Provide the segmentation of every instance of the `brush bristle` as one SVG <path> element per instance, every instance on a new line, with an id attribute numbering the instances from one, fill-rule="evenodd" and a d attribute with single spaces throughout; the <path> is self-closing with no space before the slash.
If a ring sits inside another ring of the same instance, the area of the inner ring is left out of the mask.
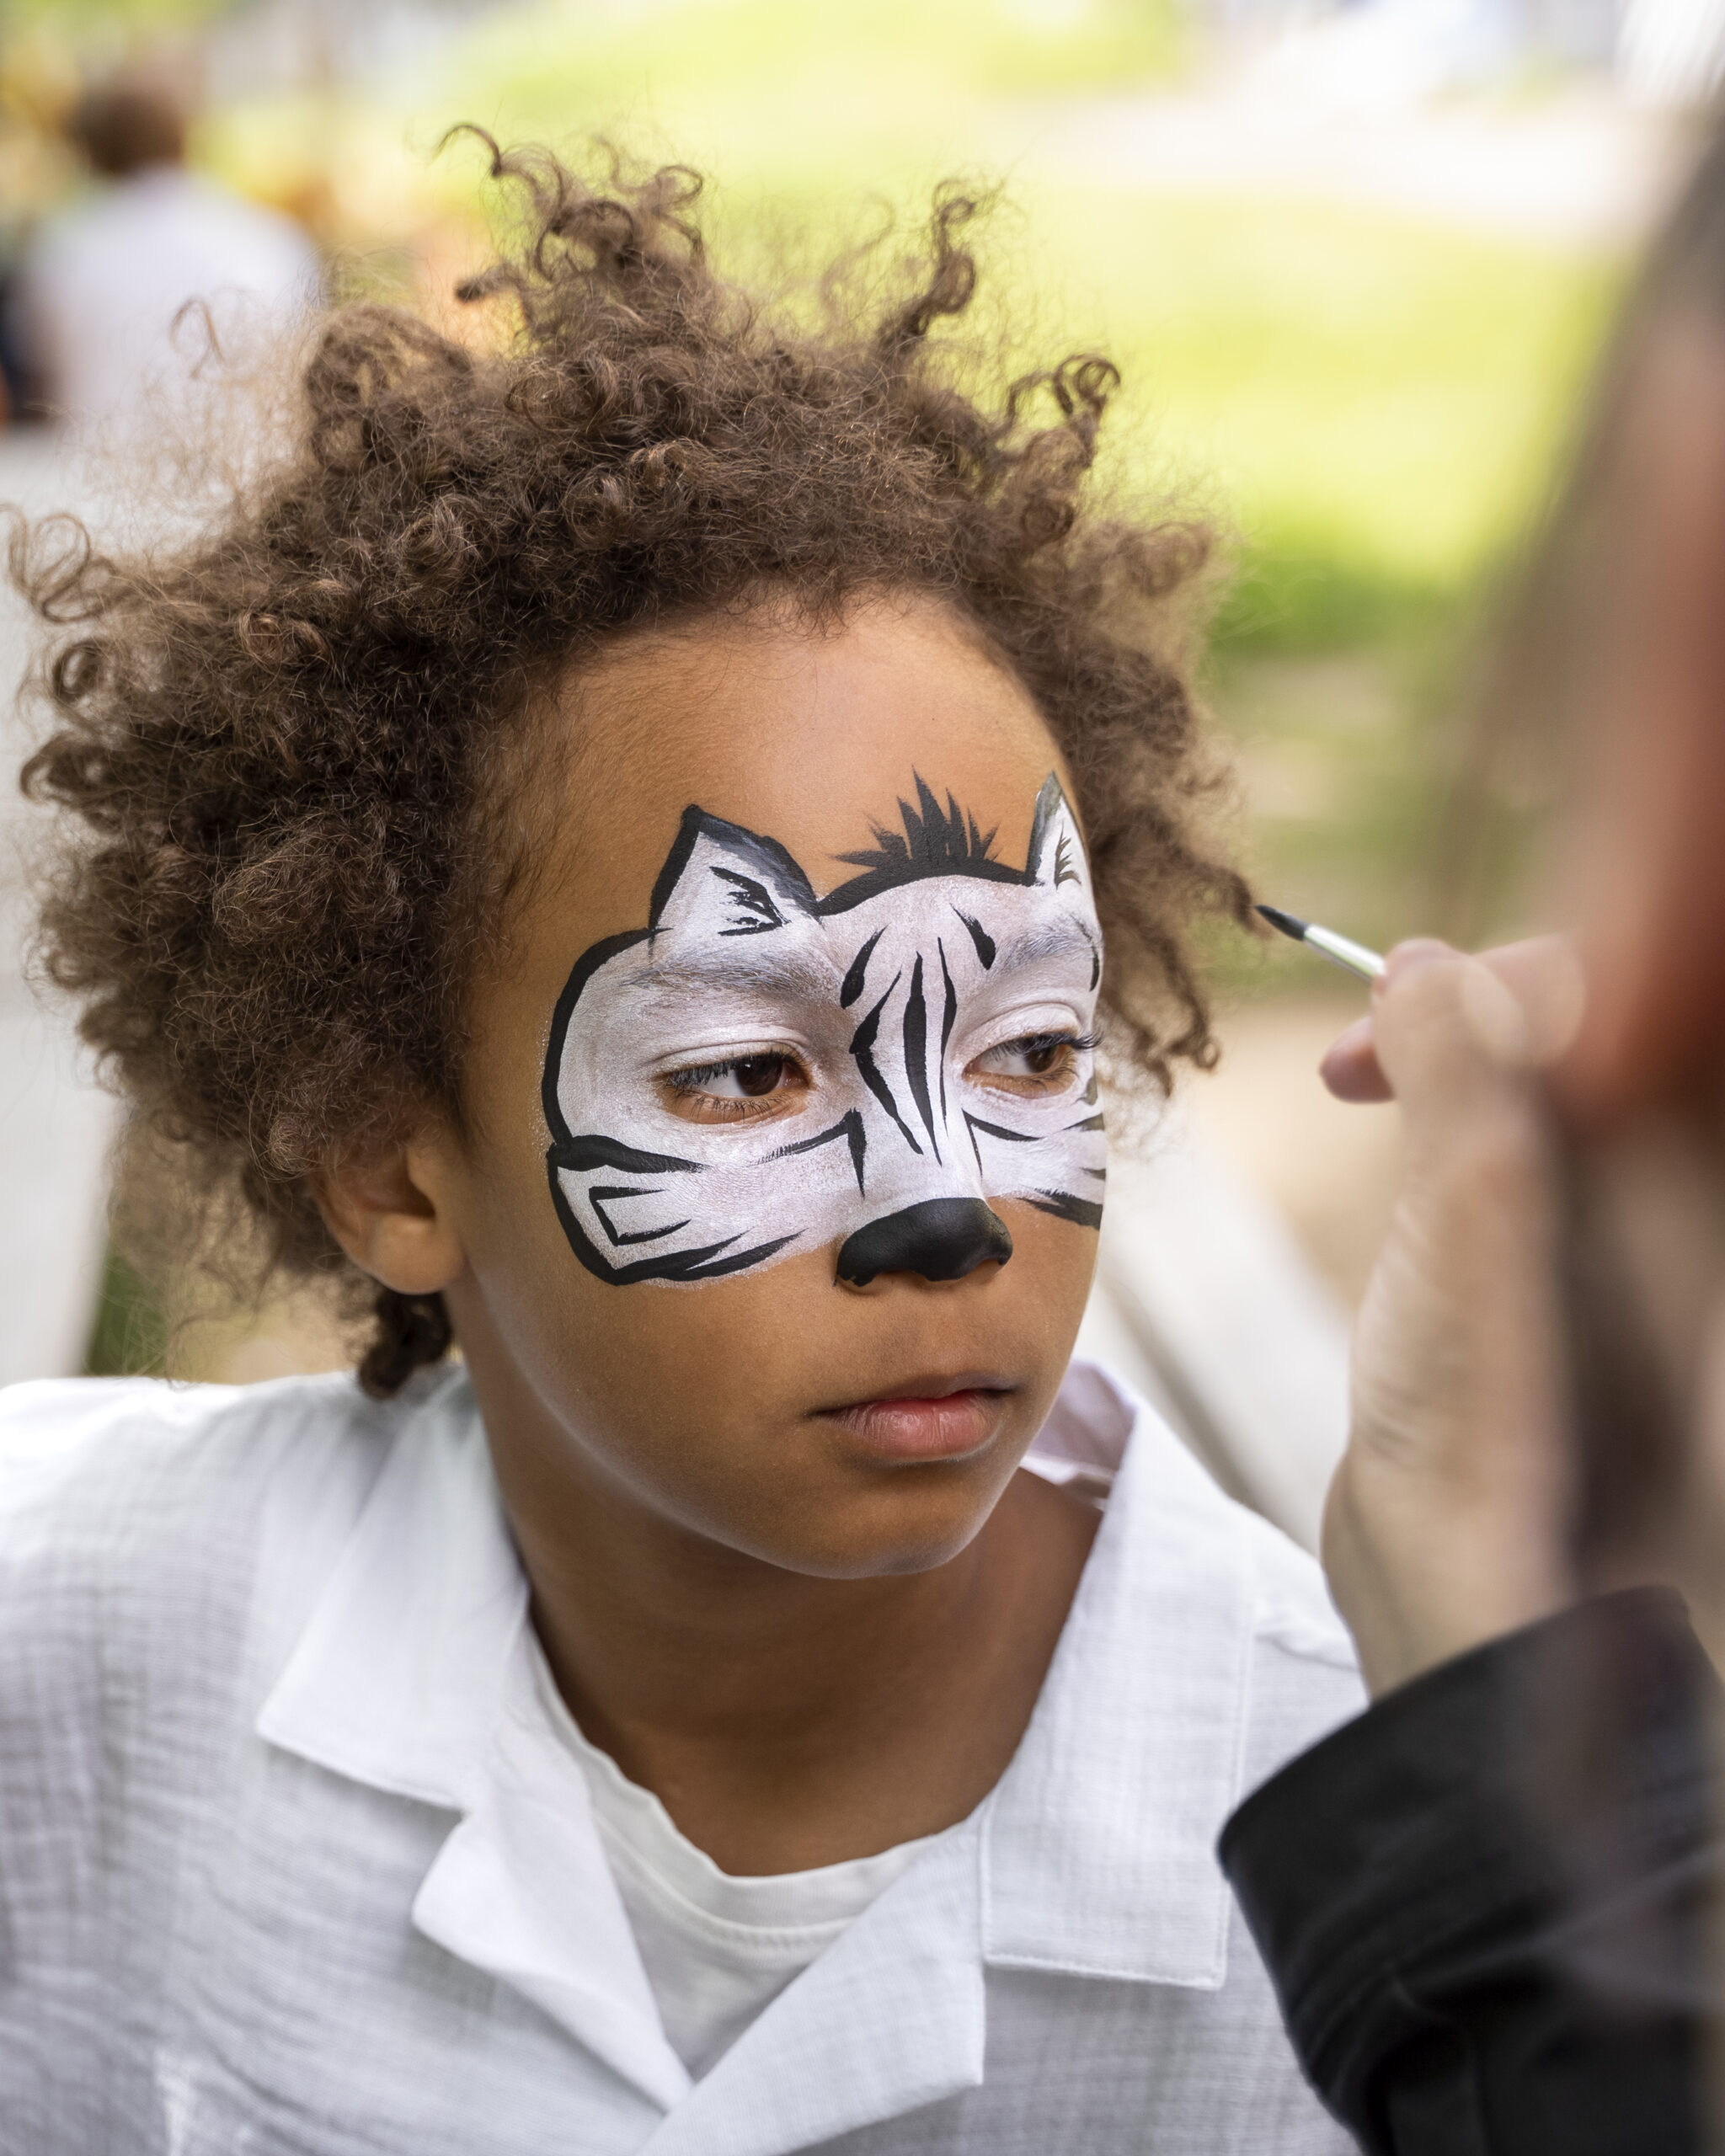
<path id="1" fill-rule="evenodd" d="M 1308 924 L 1289 913 L 1270 905 L 1258 903 L 1254 910 L 1280 932 L 1295 941 L 1303 940 Z"/>

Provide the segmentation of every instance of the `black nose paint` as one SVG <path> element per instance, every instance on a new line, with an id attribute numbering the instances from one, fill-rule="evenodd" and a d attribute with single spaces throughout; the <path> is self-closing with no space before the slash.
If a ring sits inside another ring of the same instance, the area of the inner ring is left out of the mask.
<path id="1" fill-rule="evenodd" d="M 848 1237 L 840 1249 L 836 1270 L 838 1280 L 860 1288 L 883 1273 L 907 1272 L 932 1281 L 959 1280 L 989 1262 L 1004 1264 L 1013 1253 L 1011 1235 L 1000 1218 L 981 1200 L 941 1198 L 922 1201 L 870 1222 Z"/>

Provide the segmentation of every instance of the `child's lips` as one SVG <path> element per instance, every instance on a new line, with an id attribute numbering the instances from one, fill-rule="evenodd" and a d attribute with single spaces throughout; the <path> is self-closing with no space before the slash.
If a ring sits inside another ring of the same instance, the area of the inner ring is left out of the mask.
<path id="1" fill-rule="evenodd" d="M 928 1461 L 962 1458 L 985 1446 L 996 1434 L 1004 1404 L 1013 1387 L 999 1374 L 969 1372 L 948 1377 L 919 1377 L 872 1399 L 822 1412 L 824 1418 L 839 1423 L 879 1457 L 902 1460 Z"/>

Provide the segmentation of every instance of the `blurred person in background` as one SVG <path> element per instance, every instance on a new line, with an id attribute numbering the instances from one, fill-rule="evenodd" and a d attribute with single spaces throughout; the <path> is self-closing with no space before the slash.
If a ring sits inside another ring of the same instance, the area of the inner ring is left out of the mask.
<path id="1" fill-rule="evenodd" d="M 267 349 L 320 296 L 321 269 L 312 243 L 291 219 L 245 201 L 184 166 L 186 113 L 167 86 L 142 77 L 118 78 L 87 93 L 72 112 L 67 131 L 100 184 L 40 227 L 20 264 L 11 295 L 8 327 L 13 344 L 45 410 L 85 426 L 109 427 L 142 420 L 155 396 L 186 379 L 212 339 L 228 360 Z"/>
<path id="2" fill-rule="evenodd" d="M 1725 130 L 1719 132 L 1650 265 L 1608 375 L 1596 425 L 1530 592 L 1512 701 L 1538 686 L 1574 756 L 1565 910 L 1575 935 L 1467 958 L 1430 942 L 1402 945 L 1374 991 L 1372 1013 L 1332 1048 L 1323 1075 L 1343 1098 L 1399 1100 L 1405 1140 L 1403 1184 L 1355 1337 L 1351 1442 L 1328 1500 L 1325 1559 L 1376 1704 L 1257 1792 L 1229 1822 L 1222 1854 L 1277 1983 L 1302 2062 L 1332 2107 L 1377 2156 L 1659 2156 L 1725 2145 L 1719 2031 L 1725 1999 L 1718 1777 L 1725 1617 Z"/>

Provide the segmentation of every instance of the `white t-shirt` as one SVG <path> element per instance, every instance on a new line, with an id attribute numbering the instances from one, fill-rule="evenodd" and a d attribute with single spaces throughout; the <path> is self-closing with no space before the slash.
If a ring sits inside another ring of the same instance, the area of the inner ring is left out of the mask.
<path id="1" fill-rule="evenodd" d="M 537 1673 L 549 1719 L 582 1765 L 591 1796 L 593 1812 L 670 2043 L 696 2079 L 704 2074 L 782 1989 L 830 1945 L 941 1835 L 916 1838 L 869 1856 L 786 1875 L 742 1876 L 729 1874 L 680 1832 L 657 1796 L 628 1779 L 610 1756 L 588 1740 L 565 1706 L 536 1642 Z"/>

